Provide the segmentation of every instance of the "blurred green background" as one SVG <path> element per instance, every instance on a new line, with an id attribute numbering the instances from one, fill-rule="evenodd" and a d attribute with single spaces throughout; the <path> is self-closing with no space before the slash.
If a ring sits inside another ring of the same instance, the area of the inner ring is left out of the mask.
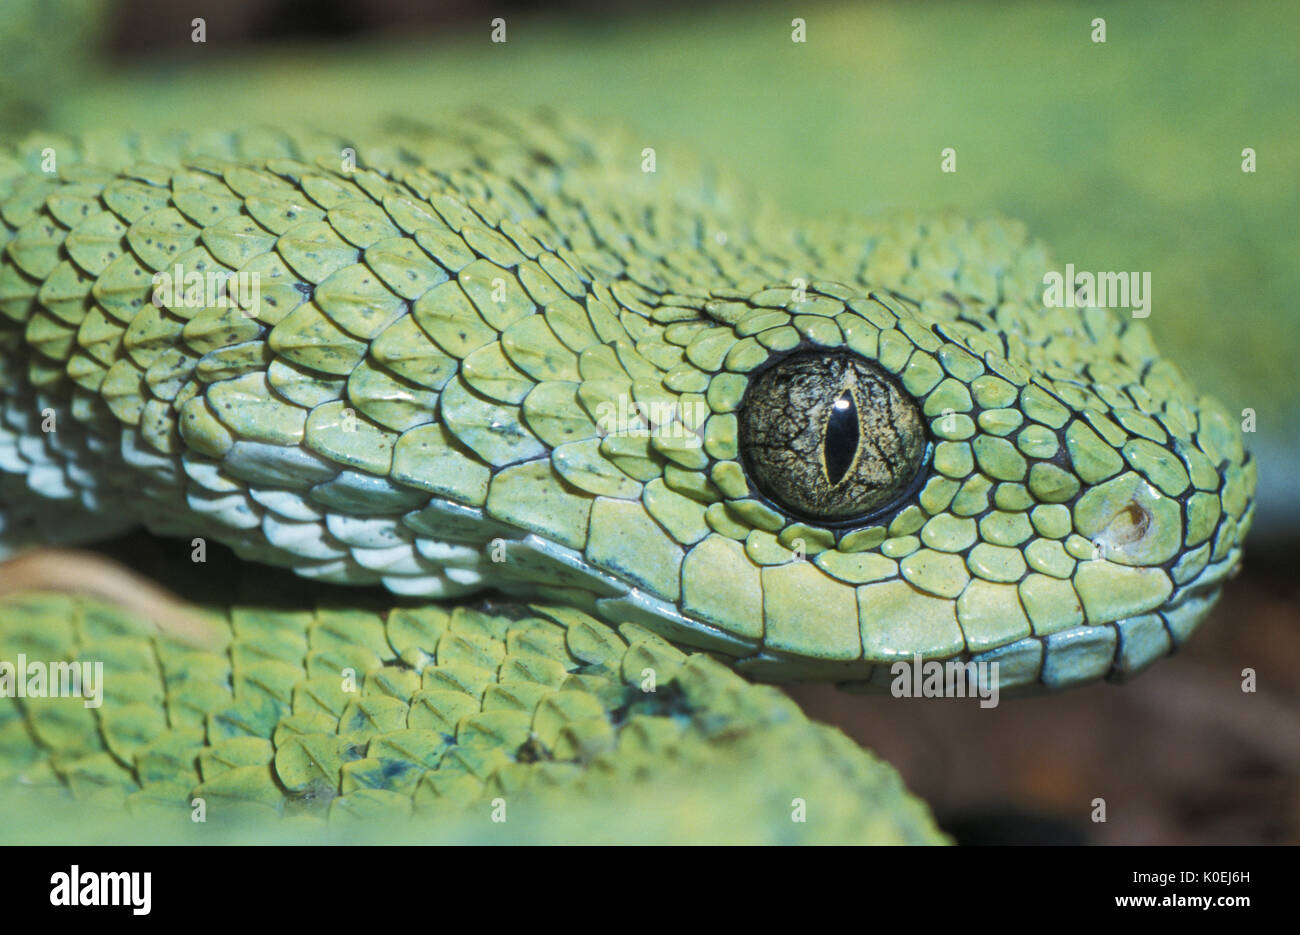
<path id="1" fill-rule="evenodd" d="M 521 4 L 422 3 L 393 0 L 259 2 L 232 0 L 206 14 L 207 43 L 191 42 L 191 19 L 205 11 L 160 0 L 124 0 L 109 5 L 98 29 L 101 71 L 74 93 L 65 76 L 86 66 L 86 57 L 64 53 L 63 79 L 29 91 L 48 93 L 45 127 L 208 127 L 288 120 L 355 130 L 391 114 L 412 116 L 480 103 L 547 104 L 638 131 L 649 145 L 684 144 L 748 179 L 754 187 L 805 215 L 849 214 L 895 207 L 998 211 L 1020 217 L 1076 269 L 1151 271 L 1153 304 L 1150 322 L 1164 349 L 1233 410 L 1255 409 L 1258 432 L 1247 441 L 1261 459 L 1257 535 L 1288 539 L 1300 520 L 1300 381 L 1294 379 L 1300 336 L 1294 272 L 1300 241 L 1297 213 L 1300 4 L 1224 2 L 671 4 L 648 11 L 638 4 L 551 4 L 545 13 Z M 60 35 L 72 43 L 96 17 L 92 0 L 70 0 L 78 14 Z M 956 148 L 958 172 L 940 172 L 942 148 Z M 491 19 L 505 18 L 507 42 L 490 42 Z M 806 21 L 806 43 L 790 41 L 795 16 Z M 1247 146 L 1258 154 L 1255 174 L 1240 170 Z M 1091 41 L 1096 18 L 1105 20 L 1106 42 Z M 52 63 L 44 51 L 34 73 Z"/>

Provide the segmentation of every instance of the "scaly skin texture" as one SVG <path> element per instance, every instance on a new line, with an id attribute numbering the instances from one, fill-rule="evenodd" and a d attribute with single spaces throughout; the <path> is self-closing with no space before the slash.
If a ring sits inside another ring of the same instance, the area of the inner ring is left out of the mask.
<path id="1" fill-rule="evenodd" d="M 685 654 L 649 631 L 631 624 L 616 631 L 572 608 L 503 606 L 481 609 L 423 605 L 380 610 L 346 592 L 305 611 L 289 611 L 265 589 L 211 614 L 211 621 L 233 637 L 226 653 L 201 652 L 149 634 L 147 623 L 108 605 L 44 593 L 15 597 L 0 605 L 0 658 L 103 660 L 104 704 L 87 709 L 79 699 L 4 699 L 0 705 L 0 777 L 4 839 L 189 841 L 242 840 L 274 830 L 269 840 L 357 839 L 502 842 L 943 843 L 924 805 L 907 794 L 896 774 L 834 729 L 812 723 L 775 687 L 752 685 L 705 654 Z M 80 806 L 80 825 L 50 827 L 60 797 Z M 765 764 L 787 763 L 777 778 Z"/>
<path id="2" fill-rule="evenodd" d="M 459 600 L 489 588 L 708 652 L 757 680 L 830 679 L 863 691 L 888 688 L 891 662 L 914 657 L 998 662 L 1003 690 L 1032 690 L 1129 675 L 1184 641 L 1238 562 L 1255 486 L 1254 465 L 1229 417 L 1156 352 L 1143 325 L 1103 310 L 1045 309 L 1036 294 L 1049 260 L 1014 224 L 941 218 L 793 224 L 763 208 L 746 191 L 673 154 L 651 159 L 629 140 L 546 117 L 487 116 L 395 130 L 366 144 L 286 131 L 94 139 L 57 146 L 53 173 L 20 144 L 0 165 L 4 444 L 6 544 L 78 539 L 140 524 L 163 534 L 222 540 L 242 555 L 328 582 L 383 585 L 400 595 Z M 735 416 L 753 372 L 793 351 L 855 354 L 893 376 L 924 414 L 929 444 L 915 489 L 869 523 L 829 526 L 795 520 L 757 492 L 743 466 Z M 155 273 L 256 273 L 261 293 L 236 305 L 182 290 L 151 304 Z M 209 712 L 205 743 L 224 740 Z"/>

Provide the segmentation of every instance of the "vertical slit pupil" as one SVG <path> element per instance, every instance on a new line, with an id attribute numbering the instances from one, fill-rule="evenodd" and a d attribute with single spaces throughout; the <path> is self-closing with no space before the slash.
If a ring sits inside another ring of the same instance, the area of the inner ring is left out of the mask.
<path id="1" fill-rule="evenodd" d="M 825 431 L 823 447 L 826 476 L 831 486 L 837 485 L 853 463 L 859 444 L 859 419 L 856 405 L 852 392 L 847 390 L 831 405 Z"/>

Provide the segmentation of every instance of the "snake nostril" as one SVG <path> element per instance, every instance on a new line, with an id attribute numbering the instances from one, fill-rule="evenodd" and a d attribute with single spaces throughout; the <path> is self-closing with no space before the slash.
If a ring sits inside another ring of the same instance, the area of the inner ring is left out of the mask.
<path id="1" fill-rule="evenodd" d="M 1124 544 L 1137 541 L 1143 538 L 1148 532 L 1152 519 L 1151 513 L 1136 502 L 1131 502 L 1121 510 L 1112 525 L 1120 524 L 1121 528 L 1118 532 L 1120 537 L 1119 541 Z"/>
<path id="2" fill-rule="evenodd" d="M 1158 565 L 1176 556 L 1183 541 L 1184 528 L 1181 502 L 1165 495 L 1135 472 L 1130 472 L 1087 490 L 1074 506 L 1077 531 L 1098 545 L 1109 560 L 1127 565 Z"/>
<path id="3" fill-rule="evenodd" d="M 1108 553 L 1112 550 L 1123 553 L 1129 551 L 1129 547 L 1139 544 L 1152 532 L 1153 517 L 1150 511 L 1136 501 L 1131 501 L 1118 509 L 1103 531 L 1094 541 L 1103 546 L 1104 550 Z"/>

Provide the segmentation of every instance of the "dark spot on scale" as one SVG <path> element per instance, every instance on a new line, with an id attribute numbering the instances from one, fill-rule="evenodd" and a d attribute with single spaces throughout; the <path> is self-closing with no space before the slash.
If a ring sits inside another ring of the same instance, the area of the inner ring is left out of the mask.
<path id="1" fill-rule="evenodd" d="M 516 750 L 515 757 L 518 763 L 532 763 L 553 760 L 553 756 L 549 749 L 534 735 L 526 741 Z"/>
<path id="2" fill-rule="evenodd" d="M 385 759 L 381 761 L 381 775 L 386 780 L 392 780 L 400 777 L 415 767 L 415 764 L 406 761 L 394 759 Z"/>

